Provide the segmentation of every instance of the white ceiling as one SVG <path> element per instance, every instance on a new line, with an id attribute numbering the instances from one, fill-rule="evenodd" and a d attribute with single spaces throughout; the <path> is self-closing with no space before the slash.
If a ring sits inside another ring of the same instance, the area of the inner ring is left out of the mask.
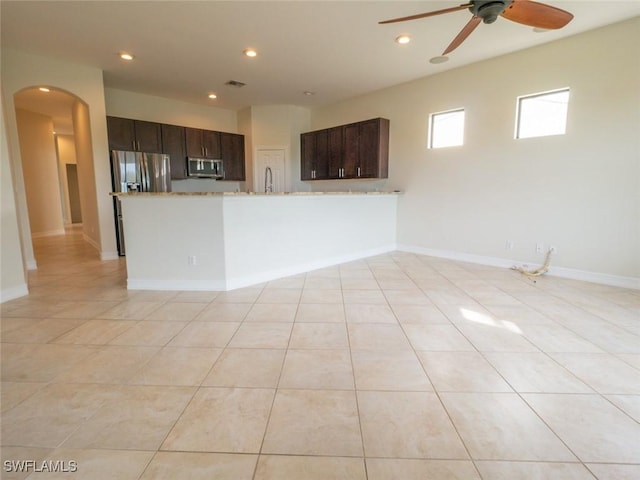
<path id="1" fill-rule="evenodd" d="M 429 59 L 440 54 L 470 18 L 468 10 L 397 24 L 377 25 L 382 20 L 456 6 L 461 0 L 437 1 L 198 1 L 74 1 L 13 1 L 1 0 L 1 46 L 100 68 L 104 73 L 104 84 L 108 87 L 236 110 L 252 105 L 271 104 L 293 104 L 311 107 L 329 104 L 351 97 L 492 57 L 505 54 L 640 15 L 640 1 L 574 1 L 552 0 L 545 2 L 574 13 L 574 19 L 562 30 L 536 33 L 531 28 L 500 18 L 495 24 L 479 26 L 466 42 L 450 55 L 450 62 L 438 65 L 429 64 Z M 395 36 L 410 33 L 413 41 L 404 47 L 394 43 Z M 128 51 L 137 56 L 133 62 L 124 62 L 118 58 L 118 51 Z M 247 46 L 257 49 L 259 56 L 251 59 L 241 54 Z M 247 83 L 242 89 L 226 86 L 228 79 Z M 207 92 L 215 92 L 219 98 L 213 101 L 206 98 Z M 304 96 L 303 91 L 316 92 L 313 96 Z"/>

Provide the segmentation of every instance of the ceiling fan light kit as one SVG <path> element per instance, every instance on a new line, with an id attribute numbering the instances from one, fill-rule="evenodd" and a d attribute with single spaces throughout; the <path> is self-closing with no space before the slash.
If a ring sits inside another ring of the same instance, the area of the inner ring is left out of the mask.
<path id="1" fill-rule="evenodd" d="M 529 0 L 473 0 L 465 4 L 445 9 L 392 19 L 379 22 L 381 24 L 395 23 L 424 18 L 468 9 L 473 16 L 445 50 L 442 55 L 446 55 L 454 50 L 464 42 L 480 23 L 490 24 L 495 22 L 499 16 L 514 22 L 540 29 L 548 30 L 561 28 L 568 24 L 573 18 L 572 14 L 561 9 L 545 4 Z"/>

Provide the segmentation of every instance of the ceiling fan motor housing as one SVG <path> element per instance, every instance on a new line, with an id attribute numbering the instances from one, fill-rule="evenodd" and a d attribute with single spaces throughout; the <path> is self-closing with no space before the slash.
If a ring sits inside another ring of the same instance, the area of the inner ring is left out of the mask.
<path id="1" fill-rule="evenodd" d="M 473 15 L 482 19 L 485 24 L 489 24 L 495 22 L 498 16 L 502 14 L 505 10 L 514 0 L 489 0 L 487 1 L 475 1 L 469 9 Z"/>

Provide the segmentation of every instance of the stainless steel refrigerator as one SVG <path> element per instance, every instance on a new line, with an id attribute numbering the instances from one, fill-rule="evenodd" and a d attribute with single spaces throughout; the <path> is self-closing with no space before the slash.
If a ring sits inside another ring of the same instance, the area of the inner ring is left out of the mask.
<path id="1" fill-rule="evenodd" d="M 112 178 L 114 192 L 167 192 L 171 191 L 170 160 L 168 155 L 162 154 L 115 150 L 111 151 Z M 122 217 L 121 204 L 119 197 L 114 197 L 114 205 L 118 250 L 120 256 L 125 255 L 125 246 Z"/>

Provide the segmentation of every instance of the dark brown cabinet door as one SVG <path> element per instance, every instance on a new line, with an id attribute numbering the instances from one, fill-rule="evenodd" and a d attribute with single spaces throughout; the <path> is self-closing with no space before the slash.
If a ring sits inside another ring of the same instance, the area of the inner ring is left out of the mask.
<path id="1" fill-rule="evenodd" d="M 221 159 L 221 132 L 190 128 L 186 128 L 185 131 L 187 157 Z"/>
<path id="2" fill-rule="evenodd" d="M 116 150 L 137 151 L 153 153 L 162 153 L 161 134 L 161 126 L 159 123 L 128 119 L 116 117 L 107 117 L 107 125 L 109 145 L 110 150 Z"/>
<path id="3" fill-rule="evenodd" d="M 174 180 L 183 179 L 187 178 L 186 148 L 185 139 L 185 127 L 164 124 L 161 126 L 162 142 L 162 153 L 170 155 L 171 177 Z"/>
<path id="4" fill-rule="evenodd" d="M 203 130 L 202 135 L 204 150 L 205 154 L 205 158 L 221 159 L 221 133 L 216 131 Z"/>
<path id="5" fill-rule="evenodd" d="M 329 178 L 329 130 L 320 130 L 301 134 L 301 180 L 320 180 Z"/>
<path id="6" fill-rule="evenodd" d="M 153 122 L 135 120 L 134 123 L 135 130 L 136 146 L 135 150 L 142 152 L 155 153 L 162 153 L 161 132 L 161 124 Z"/>
<path id="7" fill-rule="evenodd" d="M 204 151 L 202 131 L 203 130 L 191 128 L 185 128 L 185 137 L 187 156 L 192 157 L 199 158 L 204 156 Z"/>
<path id="8" fill-rule="evenodd" d="M 314 179 L 320 180 L 328 178 L 329 160 L 329 134 L 328 130 L 321 130 L 316 133 L 316 153 L 314 169 Z"/>
<path id="9" fill-rule="evenodd" d="M 315 132 L 311 132 L 307 133 L 301 134 L 301 180 L 313 180 L 314 173 L 315 145 Z"/>
<path id="10" fill-rule="evenodd" d="M 343 137 L 343 127 L 335 127 L 328 129 L 328 178 L 340 178 L 341 171 L 343 164 L 344 146 Z"/>
<path id="11" fill-rule="evenodd" d="M 224 180 L 237 181 L 245 181 L 245 166 L 244 143 L 244 135 L 220 132 L 221 153 L 224 171 Z"/>
<path id="12" fill-rule="evenodd" d="M 358 177 L 371 178 L 388 178 L 388 155 L 389 121 L 386 119 L 378 118 L 369 121 L 361 122 L 360 127 L 359 152 L 359 167 L 356 173 Z"/>
<path id="13" fill-rule="evenodd" d="M 339 177 L 342 178 L 351 178 L 356 177 L 359 165 L 359 149 L 360 125 L 356 123 L 344 126 L 344 151 L 342 171 Z"/>
<path id="14" fill-rule="evenodd" d="M 107 121 L 108 141 L 110 150 L 123 150 L 128 151 L 135 150 L 135 129 L 133 120 L 116 117 L 107 116 Z"/>

